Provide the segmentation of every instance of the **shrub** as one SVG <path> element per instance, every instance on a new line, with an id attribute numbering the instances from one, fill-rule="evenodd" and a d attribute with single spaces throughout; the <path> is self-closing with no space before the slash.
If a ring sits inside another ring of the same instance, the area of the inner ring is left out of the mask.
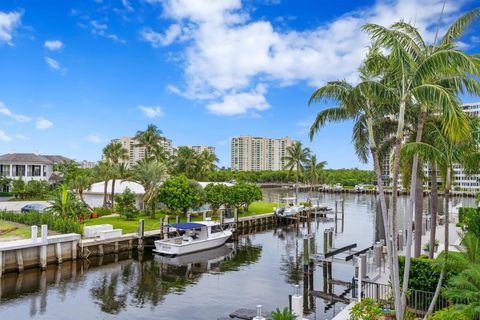
<path id="1" fill-rule="evenodd" d="M 100 207 L 97 207 L 93 208 L 93 213 L 94 211 L 97 215 L 97 217 L 100 217 L 112 214 L 113 212 L 114 211 L 110 208 Z"/>
<path id="2" fill-rule="evenodd" d="M 369 298 L 365 298 L 359 302 L 354 305 L 350 311 L 350 315 L 352 320 L 376 320 L 381 318 L 383 314 L 381 309 L 379 305 L 373 299 Z"/>
<path id="3" fill-rule="evenodd" d="M 0 220 L 3 220 L 15 222 L 27 225 L 39 225 L 46 224 L 50 230 L 56 231 L 60 233 L 76 233 L 83 234 L 83 229 L 82 225 L 72 218 L 61 218 L 60 216 L 48 213 L 30 212 L 20 214 L 15 212 L 5 211 L 0 211 Z"/>
<path id="4" fill-rule="evenodd" d="M 115 197 L 116 203 L 116 211 L 120 213 L 121 215 L 125 216 L 127 220 L 132 220 L 138 215 L 138 211 L 135 205 L 136 205 L 136 195 L 128 188 L 126 188 L 122 194 Z"/>
<path id="5" fill-rule="evenodd" d="M 421 290 L 431 292 L 435 291 L 439 276 L 439 272 L 433 267 L 434 260 L 417 258 L 412 258 L 411 261 L 409 284 L 409 289 Z M 399 273 L 401 277 L 403 277 L 405 260 L 405 256 L 399 256 Z"/>
<path id="6" fill-rule="evenodd" d="M 295 320 L 296 318 L 296 317 L 292 312 L 292 311 L 287 308 L 285 308 L 282 310 L 281 310 L 277 308 L 275 312 L 274 310 L 271 314 L 273 320 Z"/>

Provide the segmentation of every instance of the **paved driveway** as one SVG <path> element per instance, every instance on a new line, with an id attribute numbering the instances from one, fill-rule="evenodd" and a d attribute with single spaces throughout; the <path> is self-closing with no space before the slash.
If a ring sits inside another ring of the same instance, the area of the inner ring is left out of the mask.
<path id="1" fill-rule="evenodd" d="M 0 210 L 15 211 L 20 211 L 22 207 L 28 204 L 41 204 L 47 206 L 50 204 L 46 201 L 7 201 L 5 202 L 0 202 Z"/>

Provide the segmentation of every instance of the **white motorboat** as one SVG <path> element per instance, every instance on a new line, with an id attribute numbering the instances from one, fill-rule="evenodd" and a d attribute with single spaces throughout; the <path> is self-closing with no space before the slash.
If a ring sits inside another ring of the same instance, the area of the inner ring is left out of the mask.
<path id="1" fill-rule="evenodd" d="M 284 218 L 294 216 L 301 212 L 305 210 L 305 207 L 302 205 L 297 205 L 293 203 L 297 201 L 296 197 L 287 197 L 280 199 L 287 203 L 284 207 L 274 208 L 274 213 L 279 217 Z"/>
<path id="2" fill-rule="evenodd" d="M 233 249 L 228 243 L 213 249 L 174 257 L 163 255 L 155 255 L 155 260 L 159 262 L 164 263 L 171 265 L 178 266 L 193 264 L 199 264 L 204 265 L 206 271 L 211 270 L 215 266 L 227 259 L 231 258 L 234 253 Z"/>
<path id="3" fill-rule="evenodd" d="M 155 241 L 155 249 L 152 251 L 162 254 L 173 256 L 177 256 L 210 249 L 218 247 L 224 244 L 232 235 L 232 230 L 229 228 L 225 230 L 223 229 L 222 225 L 213 221 L 204 221 L 200 222 L 191 222 L 187 223 L 171 224 L 167 226 L 177 231 L 179 235 L 172 238 Z"/>

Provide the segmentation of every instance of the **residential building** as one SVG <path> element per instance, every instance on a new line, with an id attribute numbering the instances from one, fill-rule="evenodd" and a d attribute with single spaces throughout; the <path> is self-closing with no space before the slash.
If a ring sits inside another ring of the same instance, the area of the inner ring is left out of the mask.
<path id="1" fill-rule="evenodd" d="M 70 160 L 66 157 L 55 155 L 41 155 L 33 153 L 8 153 L 0 156 L 0 175 L 12 179 L 18 179 L 22 178 L 26 181 L 35 180 L 50 180 L 53 173 L 53 165 Z"/>
<path id="2" fill-rule="evenodd" d="M 116 180 L 115 183 L 114 194 L 119 195 L 123 193 L 127 188 L 135 194 L 135 205 L 137 209 L 144 209 L 143 197 L 145 193 L 144 187 L 140 184 L 136 182 L 132 181 Z M 90 188 L 84 191 L 83 195 L 86 203 L 93 208 L 102 206 L 105 189 L 105 182 L 103 181 L 92 184 Z M 112 202 L 112 179 L 107 182 L 107 201 L 110 205 Z"/>
<path id="3" fill-rule="evenodd" d="M 288 137 L 278 138 L 278 139 L 262 137 L 242 136 L 233 137 L 231 143 L 231 169 L 237 171 L 250 171 L 273 170 L 283 170 L 286 164 L 284 158 L 287 154 L 288 147 L 292 146 L 295 141 L 294 141 Z"/>
<path id="4" fill-rule="evenodd" d="M 211 146 L 201 145 L 197 146 L 184 146 L 182 147 L 186 147 L 200 153 L 206 150 L 207 151 L 211 154 L 215 154 L 215 147 Z"/>
<path id="5" fill-rule="evenodd" d="M 90 161 L 85 160 L 78 162 L 79 167 L 83 169 L 90 169 L 94 168 L 97 164 L 97 162 L 95 161 Z"/>
<path id="6" fill-rule="evenodd" d="M 129 159 L 123 162 L 129 167 L 134 166 L 136 162 L 144 158 L 145 158 L 145 148 L 139 144 L 137 140 L 133 137 L 125 136 L 124 137 L 116 139 L 111 140 L 111 142 L 117 142 L 121 143 L 124 148 L 128 150 Z M 168 154 L 172 155 L 174 150 L 173 151 L 172 140 L 162 137 L 161 142 L 160 140 L 160 145 Z"/>

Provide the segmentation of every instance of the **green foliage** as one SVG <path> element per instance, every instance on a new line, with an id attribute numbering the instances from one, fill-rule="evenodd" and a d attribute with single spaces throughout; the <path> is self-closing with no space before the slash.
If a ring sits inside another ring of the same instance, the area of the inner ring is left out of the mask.
<path id="1" fill-rule="evenodd" d="M 113 213 L 113 209 L 112 208 L 104 207 L 96 207 L 94 208 L 93 209 L 93 213 L 94 211 L 97 215 L 97 217 L 103 217 L 101 216 L 111 215 Z"/>
<path id="2" fill-rule="evenodd" d="M 449 307 L 438 311 L 433 315 L 431 319 L 434 320 L 469 320 L 472 318 L 469 318 L 465 315 L 460 312 L 460 311 L 453 307 Z"/>
<path id="3" fill-rule="evenodd" d="M 224 205 L 228 202 L 229 192 L 229 187 L 223 184 L 218 184 L 212 183 L 207 185 L 204 189 L 205 193 L 205 201 L 210 204 L 212 211 L 215 212 L 223 205 Z"/>
<path id="4" fill-rule="evenodd" d="M 381 309 L 378 303 L 374 300 L 370 298 L 365 298 L 359 302 L 354 305 L 350 311 L 350 316 L 352 320 L 380 320 L 383 314 Z"/>
<path id="5" fill-rule="evenodd" d="M 278 307 L 275 312 L 274 310 L 271 314 L 273 320 L 296 320 L 297 318 L 292 312 L 292 311 L 285 307 L 282 311 Z"/>
<path id="6" fill-rule="evenodd" d="M 26 199 L 45 199 L 50 191 L 50 185 L 48 181 L 42 180 L 31 180 L 26 183 L 22 178 L 12 181 L 12 194 L 15 198 Z"/>
<path id="7" fill-rule="evenodd" d="M 83 216 L 87 214 L 87 211 L 83 203 L 79 202 L 75 193 L 67 189 L 66 185 L 62 184 L 53 194 L 51 205 L 47 210 L 50 212 L 59 216 L 62 218 L 68 218 L 75 219 L 73 218 L 83 219 Z"/>
<path id="8" fill-rule="evenodd" d="M 196 208 L 202 205 L 205 201 L 205 194 L 202 188 L 197 182 L 188 179 L 182 175 L 167 181 L 161 186 L 159 193 L 159 200 L 172 212 L 179 212 L 186 214 L 190 208 Z"/>
<path id="9" fill-rule="evenodd" d="M 138 211 L 136 207 L 136 195 L 128 188 L 127 187 L 121 195 L 116 195 L 115 199 L 116 201 L 116 211 L 120 213 L 122 215 L 128 220 L 132 220 L 138 215 Z"/>
<path id="10" fill-rule="evenodd" d="M 468 216 L 478 214 L 479 210 L 478 208 L 470 207 L 460 207 L 458 213 L 458 218 L 460 223 L 465 224 L 468 217 Z"/>
<path id="11" fill-rule="evenodd" d="M 243 206 L 248 211 L 249 206 L 252 202 L 262 200 L 263 197 L 261 189 L 256 185 L 252 184 L 241 183 L 231 187 L 232 189 L 230 193 L 230 197 L 235 197 L 234 204 Z"/>
<path id="12" fill-rule="evenodd" d="M 440 274 L 433 264 L 433 260 L 428 259 L 412 258 L 411 261 L 410 273 L 409 282 L 409 288 L 412 289 L 433 292 L 435 291 L 438 280 Z M 399 274 L 402 276 L 404 272 L 405 257 L 400 255 L 399 260 Z"/>
<path id="13" fill-rule="evenodd" d="M 42 213 L 34 212 L 30 212 L 19 214 L 15 212 L 5 211 L 0 211 L 0 220 L 4 220 L 29 225 L 40 225 L 44 224 L 48 225 L 49 229 L 62 233 L 75 233 L 82 234 L 83 230 L 82 225 L 77 222 L 76 219 L 67 217 L 68 218 L 63 218 L 59 216 L 51 214 Z"/>
<path id="14" fill-rule="evenodd" d="M 14 197 L 16 198 L 20 198 L 20 199 L 24 198 L 25 192 L 25 188 L 26 184 L 24 180 L 23 180 L 21 176 L 18 180 L 13 180 L 12 183 L 12 187 L 11 191 Z"/>

